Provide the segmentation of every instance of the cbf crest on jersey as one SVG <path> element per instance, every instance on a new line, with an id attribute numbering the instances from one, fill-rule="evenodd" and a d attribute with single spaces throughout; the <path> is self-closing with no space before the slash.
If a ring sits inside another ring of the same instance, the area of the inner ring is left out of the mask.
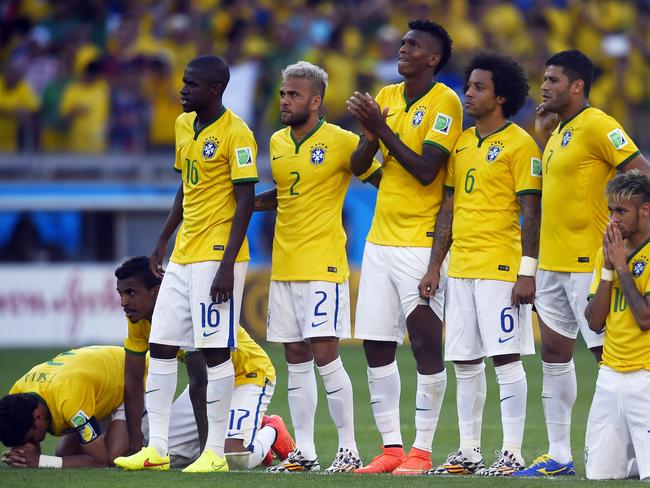
<path id="1" fill-rule="evenodd" d="M 572 137 L 572 129 L 568 128 L 562 133 L 561 147 L 566 147 L 569 143 Z"/>
<path id="2" fill-rule="evenodd" d="M 426 106 L 419 106 L 414 113 L 413 117 L 411 122 L 413 127 L 416 128 L 421 125 L 421 124 L 424 119 L 426 112 Z"/>
<path id="3" fill-rule="evenodd" d="M 216 155 L 219 144 L 218 140 L 212 137 L 210 137 L 204 141 L 202 153 L 204 160 L 208 161 L 214 159 Z"/>
<path id="4" fill-rule="evenodd" d="M 322 165 L 325 161 L 327 150 L 327 146 L 323 144 L 318 143 L 310 147 L 310 161 L 314 166 L 318 166 Z"/>
<path id="5" fill-rule="evenodd" d="M 647 264 L 647 261 L 642 258 L 638 258 L 633 264 L 632 273 L 634 278 L 637 278 L 642 275 L 644 271 Z"/>
<path id="6" fill-rule="evenodd" d="M 504 148 L 504 144 L 499 141 L 495 141 L 491 143 L 488 149 L 486 157 L 487 162 L 490 163 L 494 162 L 498 157 Z"/>

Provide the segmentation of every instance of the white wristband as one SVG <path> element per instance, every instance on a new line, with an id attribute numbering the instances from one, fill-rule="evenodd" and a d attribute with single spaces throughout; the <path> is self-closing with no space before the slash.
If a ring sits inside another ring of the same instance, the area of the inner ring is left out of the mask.
<path id="1" fill-rule="evenodd" d="M 602 268 L 601 271 L 601 280 L 604 281 L 608 281 L 610 282 L 614 280 L 614 272 L 615 271 L 604 268 Z"/>
<path id="2" fill-rule="evenodd" d="M 44 455 L 39 455 L 39 468 L 50 468 L 61 469 L 63 464 L 63 457 Z"/>
<path id="3" fill-rule="evenodd" d="M 523 276 L 535 276 L 537 268 L 537 264 L 538 260 L 534 258 L 527 256 L 522 256 L 521 258 L 519 270 L 518 275 Z"/>

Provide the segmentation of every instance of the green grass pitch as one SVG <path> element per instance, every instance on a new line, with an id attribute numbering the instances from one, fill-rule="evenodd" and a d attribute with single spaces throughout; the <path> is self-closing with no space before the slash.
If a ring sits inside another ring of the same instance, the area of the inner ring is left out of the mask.
<path id="1" fill-rule="evenodd" d="M 578 379 L 578 397 L 573 413 L 572 447 L 578 473 L 577 477 L 557 479 L 502 479 L 470 477 L 446 478 L 422 477 L 394 478 L 387 475 L 360 476 L 351 474 L 330 476 L 319 474 L 267 474 L 260 470 L 251 472 L 205 475 L 185 475 L 178 471 L 129 473 L 111 469 L 48 470 L 42 469 L 0 469 L 0 487 L 45 486 L 49 488 L 134 486 L 166 488 L 190 481 L 193 487 L 216 487 L 277 486 L 288 487 L 310 485 L 314 487 L 332 487 L 345 485 L 349 487 L 394 486 L 429 486 L 433 485 L 455 487 L 492 486 L 503 483 L 513 486 L 566 486 L 634 486 L 634 481 L 604 482 L 589 482 L 584 479 L 583 448 L 586 419 L 593 394 L 596 372 L 593 357 L 580 342 L 576 347 L 575 359 Z M 360 345 L 345 345 L 341 347 L 341 356 L 354 384 L 356 435 L 361 456 L 365 463 L 378 453 L 381 440 L 376 430 L 369 403 L 365 359 Z M 528 463 L 547 449 L 545 425 L 541 403 L 541 363 L 538 355 L 525 358 L 529 393 L 523 455 Z M 432 457 L 434 464 L 442 462 L 448 453 L 456 449 L 458 441 L 455 401 L 455 380 L 452 367 L 448 367 L 449 380 L 444 403 L 434 442 Z M 399 347 L 398 359 L 402 380 L 401 413 L 403 438 L 407 449 L 414 438 L 415 363 L 407 346 Z M 60 351 L 46 350 L 2 350 L 0 354 L 0 391 L 6 392 L 17 378 L 35 364 L 51 358 Z M 488 393 L 484 415 L 482 448 L 486 463 L 492 463 L 494 451 L 500 447 L 501 433 L 498 393 L 493 369 L 490 364 L 487 369 Z M 316 422 L 316 443 L 321 465 L 326 468 L 332 460 L 337 446 L 337 435 L 328 413 L 322 383 L 319 387 L 319 401 Z M 290 419 L 286 396 L 287 375 L 281 347 L 273 345 L 265 345 L 278 371 L 277 387 L 269 411 L 282 415 L 289 425 Z M 55 439 L 49 436 L 43 446 L 44 453 L 53 453 Z M 184 386 L 186 380 L 183 371 L 179 376 L 179 392 Z"/>

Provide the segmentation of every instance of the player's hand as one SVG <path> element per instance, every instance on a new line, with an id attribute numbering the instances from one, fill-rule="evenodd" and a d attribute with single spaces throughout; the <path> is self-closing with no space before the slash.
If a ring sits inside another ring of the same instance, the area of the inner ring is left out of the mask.
<path id="1" fill-rule="evenodd" d="M 232 299 L 234 284 L 234 263 L 226 263 L 222 261 L 216 274 L 211 287 L 210 295 L 214 303 L 222 303 Z"/>
<path id="2" fill-rule="evenodd" d="M 155 276 L 159 278 L 162 278 L 164 274 L 164 270 L 162 264 L 167 251 L 167 243 L 159 241 L 153 251 L 150 257 L 150 269 Z"/>
<path id="3" fill-rule="evenodd" d="M 617 225 L 609 222 L 606 227 L 606 239 L 608 240 L 607 247 L 608 257 L 611 264 L 618 273 L 627 269 L 627 260 L 628 254 L 627 247 L 620 231 Z"/>
<path id="4" fill-rule="evenodd" d="M 8 465 L 14 467 L 22 468 L 31 467 L 38 467 L 40 454 L 40 450 L 34 445 L 29 443 L 22 446 L 12 448 L 10 451 L 3 453 L 2 461 Z"/>
<path id="5" fill-rule="evenodd" d="M 543 107 L 543 103 L 536 107 L 535 132 L 546 141 L 549 139 L 552 132 L 559 123 L 559 118 L 558 114 L 546 111 Z"/>
<path id="6" fill-rule="evenodd" d="M 518 307 L 524 304 L 532 304 L 534 301 L 536 286 L 535 277 L 531 276 L 519 276 L 513 287 L 511 297 L 512 306 Z"/>
<path id="7" fill-rule="evenodd" d="M 367 93 L 363 94 L 356 92 L 347 101 L 348 110 L 361 124 L 364 129 L 364 136 L 366 132 L 370 132 L 374 135 L 377 133 L 378 129 L 385 125 L 385 121 L 388 114 L 388 106 L 383 111 L 371 95 Z"/>
<path id="8" fill-rule="evenodd" d="M 603 241 L 602 246 L 603 248 L 604 268 L 609 270 L 613 270 L 614 268 L 609 258 L 609 241 L 607 231 L 607 226 L 606 229 L 604 233 L 603 234 Z"/>
<path id="9" fill-rule="evenodd" d="M 438 287 L 440 278 L 440 269 L 436 267 L 434 269 L 429 269 L 425 275 L 421 280 L 418 287 L 420 298 L 427 300 L 434 296 Z"/>

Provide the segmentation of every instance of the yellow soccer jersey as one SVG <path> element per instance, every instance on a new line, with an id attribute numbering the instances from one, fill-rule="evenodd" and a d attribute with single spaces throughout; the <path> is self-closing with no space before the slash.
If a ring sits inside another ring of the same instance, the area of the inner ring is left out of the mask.
<path id="1" fill-rule="evenodd" d="M 639 153 L 637 147 L 616 120 L 596 108 L 587 107 L 571 119 L 558 125 L 547 143 L 542 160 L 543 183 L 539 265 L 540 269 L 563 272 L 590 272 L 594 269 L 593 260 L 609 217 L 604 192 L 607 181 L 615 175 L 616 169 L 620 169 Z"/>
<path id="2" fill-rule="evenodd" d="M 124 342 L 124 349 L 131 354 L 144 355 L 149 351 L 149 339 L 151 327 L 151 323 L 149 320 L 143 319 L 135 323 L 127 319 L 127 336 Z"/>
<path id="3" fill-rule="evenodd" d="M 79 82 L 70 84 L 64 91 L 60 109 L 62 115 L 66 116 L 76 109 L 83 109 L 82 113 L 73 118 L 69 130 L 68 149 L 73 152 L 86 153 L 100 153 L 106 150 L 108 135 L 108 127 L 110 112 L 110 85 L 104 80 L 99 80 L 90 84 L 81 83 Z"/>
<path id="4" fill-rule="evenodd" d="M 531 136 L 518 125 L 508 122 L 503 128 L 484 138 L 480 137 L 473 126 L 461 134 L 449 159 L 445 185 L 454 189 L 454 216 L 452 232 L 453 240 L 450 256 L 449 276 L 458 278 L 489 279 L 515 282 L 521 257 L 521 234 L 519 221 L 520 209 L 517 196 L 533 193 L 541 194 L 541 153 Z"/>
<path id="5" fill-rule="evenodd" d="M 435 220 L 442 201 L 442 186 L 445 179 L 445 169 L 441 170 L 434 181 L 426 186 L 421 185 L 388 151 L 384 144 L 380 142 L 380 148 L 383 156 L 382 179 L 378 193 L 374 218 L 367 240 L 380 245 L 418 247 L 431 247 Z M 449 154 L 462 130 L 462 108 L 458 96 L 449 88 L 443 84 L 434 82 L 428 92 L 420 98 L 412 101 L 407 99 L 404 90 L 404 83 L 387 86 L 381 89 L 376 99 L 382 109 L 389 107 L 386 123 L 408 147 L 418 154 L 422 153 L 423 144 L 431 144 Z"/>
<path id="6" fill-rule="evenodd" d="M 83 348 L 67 351 L 44 363 L 35 366 L 15 383 L 9 393 L 33 393 L 39 396 L 48 406 L 51 416 L 50 433 L 57 436 L 77 430 L 83 443 L 91 442 L 101 434 L 98 421 L 107 417 L 124 402 L 124 369 L 125 353 L 123 348 L 116 346 L 89 346 Z"/>
<path id="7" fill-rule="evenodd" d="M 28 112 L 36 112 L 40 104 L 40 100 L 26 81 L 22 81 L 10 89 L 6 87 L 5 81 L 0 78 L 0 151 L 8 151 L 15 152 L 18 148 L 18 134 L 19 126 L 18 117 L 15 113 L 21 110 Z"/>
<path id="8" fill-rule="evenodd" d="M 315 280 L 342 283 L 350 276 L 345 248 L 346 236 L 342 221 L 342 207 L 352 174 L 350 167 L 350 155 L 357 148 L 359 136 L 321 119 L 313 131 L 300 141 L 294 140 L 289 126 L 277 132 L 271 137 L 270 146 L 272 176 L 277 186 L 278 209 L 274 235 L 271 279 L 281 281 L 306 281 Z M 380 164 L 374 160 L 371 166 L 361 179 L 366 179 L 379 170 Z"/>
<path id="9" fill-rule="evenodd" d="M 264 386 L 267 381 L 274 383 L 276 378 L 275 369 L 269 357 L 266 353 L 249 335 L 243 327 L 238 326 L 237 350 L 232 352 L 232 360 L 235 372 L 235 386 L 240 386 L 246 384 L 254 384 L 260 386 Z"/>
<path id="10" fill-rule="evenodd" d="M 645 369 L 650 371 L 650 331 L 642 331 L 638 326 L 621 287 L 616 272 L 612 286 L 610 311 L 606 319 L 605 330 L 605 338 L 602 359 L 603 364 L 615 370 L 623 372 Z M 628 258 L 628 264 L 638 290 L 644 297 L 650 295 L 650 268 L 648 264 L 650 260 L 650 240 L 647 240 L 633 253 Z M 594 296 L 600 282 L 600 272 L 604 262 L 601 248 L 596 253 L 594 278 L 590 290 L 590 298 Z"/>
<path id="11" fill-rule="evenodd" d="M 243 120 L 229 110 L 225 109 L 209 126 L 196 133 L 195 128 L 196 116 L 194 112 L 181 114 L 176 121 L 176 152 L 175 169 L 182 174 L 184 196 L 183 205 L 183 221 L 178 232 L 171 261 L 182 264 L 222 259 L 229 238 L 236 205 L 233 184 L 258 181 L 256 162 L 257 146 L 252 132 Z M 237 257 L 237 261 L 249 261 L 248 243 L 245 238 Z"/>

